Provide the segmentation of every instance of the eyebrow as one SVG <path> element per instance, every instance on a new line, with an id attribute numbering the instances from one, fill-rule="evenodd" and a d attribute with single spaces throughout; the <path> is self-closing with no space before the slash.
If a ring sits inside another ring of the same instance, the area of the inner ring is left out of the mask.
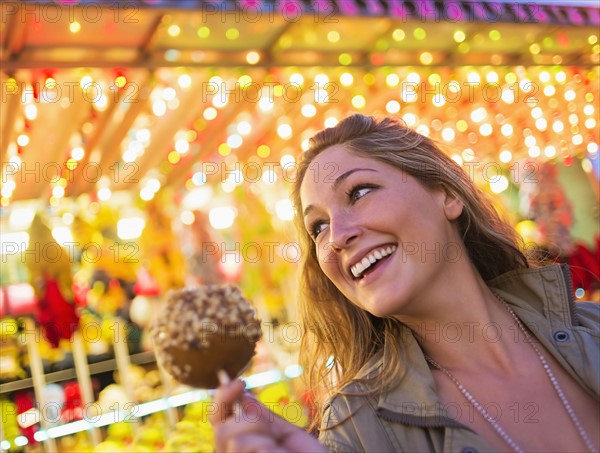
<path id="1" fill-rule="evenodd" d="M 333 183 L 331 190 L 334 191 L 352 174 L 361 171 L 366 171 L 377 172 L 377 170 L 368 168 L 355 168 L 350 170 L 337 177 Z M 314 209 L 314 205 L 308 205 L 303 211 L 304 218 L 310 211 Z"/>

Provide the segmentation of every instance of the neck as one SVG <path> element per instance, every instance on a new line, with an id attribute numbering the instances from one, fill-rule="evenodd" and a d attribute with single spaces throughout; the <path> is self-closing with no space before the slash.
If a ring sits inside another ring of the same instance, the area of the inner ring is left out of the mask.
<path id="1" fill-rule="evenodd" d="M 422 304 L 426 313 L 401 319 L 413 332 L 423 352 L 441 365 L 450 370 L 478 373 L 492 371 L 501 375 L 513 375 L 518 367 L 514 366 L 520 359 L 516 339 L 521 338 L 518 327 L 508 311 L 485 284 L 478 273 L 475 271 L 460 280 L 460 286 L 453 285 L 450 280 L 444 288 L 443 296 L 428 295 L 428 300 Z"/>

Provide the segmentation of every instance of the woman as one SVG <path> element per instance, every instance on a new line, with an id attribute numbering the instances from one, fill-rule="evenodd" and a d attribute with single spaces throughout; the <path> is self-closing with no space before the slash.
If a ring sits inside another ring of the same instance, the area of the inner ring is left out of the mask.
<path id="1" fill-rule="evenodd" d="M 573 302 L 568 269 L 559 265 L 532 269 L 518 247 L 517 236 L 458 165 L 439 150 L 435 143 L 389 118 L 380 120 L 355 114 L 314 137 L 300 165 L 293 193 L 303 250 L 301 315 L 308 334 L 303 338 L 301 362 L 322 411 L 318 420 L 319 440 L 275 417 L 245 394 L 240 380 L 222 387 L 216 395 L 219 411 L 213 418 L 219 451 L 357 451 L 598 451 L 600 444 L 598 395 L 600 388 L 599 306 Z M 231 417 L 236 400 L 242 416 Z"/>

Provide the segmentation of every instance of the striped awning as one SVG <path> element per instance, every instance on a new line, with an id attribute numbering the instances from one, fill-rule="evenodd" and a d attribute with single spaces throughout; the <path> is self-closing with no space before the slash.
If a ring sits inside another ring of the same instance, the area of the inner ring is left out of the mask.
<path id="1" fill-rule="evenodd" d="M 237 12 L 241 15 L 274 14 L 282 14 L 290 19 L 309 14 L 321 17 L 334 16 L 367 16 L 374 17 L 385 16 L 410 21 L 418 20 L 430 22 L 450 21 L 455 22 L 473 22 L 551 24 L 571 26 L 593 25 L 600 26 L 600 9 L 597 2 L 591 1 L 567 2 L 560 3 L 552 1 L 545 2 L 495 1 L 469 1 L 409 0 L 129 0 L 125 2 L 116 2 L 112 0 L 25 0 L 21 2 L 3 2 L 2 10 L 8 16 L 17 3 L 46 4 L 67 6 L 85 6 L 92 8 L 103 6 L 135 8 L 204 9 L 207 15 L 223 12 Z"/>

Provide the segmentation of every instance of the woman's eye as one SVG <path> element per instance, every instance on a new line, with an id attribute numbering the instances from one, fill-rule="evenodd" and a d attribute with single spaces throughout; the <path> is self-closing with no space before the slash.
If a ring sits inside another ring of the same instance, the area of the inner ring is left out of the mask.
<path id="1" fill-rule="evenodd" d="M 319 221 L 314 223 L 310 226 L 309 232 L 313 239 L 316 239 L 323 230 L 326 225 L 324 222 Z"/>
<path id="2" fill-rule="evenodd" d="M 371 185 L 359 185 L 354 187 L 347 193 L 347 194 L 351 202 L 354 202 L 361 198 L 371 191 L 371 190 L 375 188 L 375 186 Z"/>

